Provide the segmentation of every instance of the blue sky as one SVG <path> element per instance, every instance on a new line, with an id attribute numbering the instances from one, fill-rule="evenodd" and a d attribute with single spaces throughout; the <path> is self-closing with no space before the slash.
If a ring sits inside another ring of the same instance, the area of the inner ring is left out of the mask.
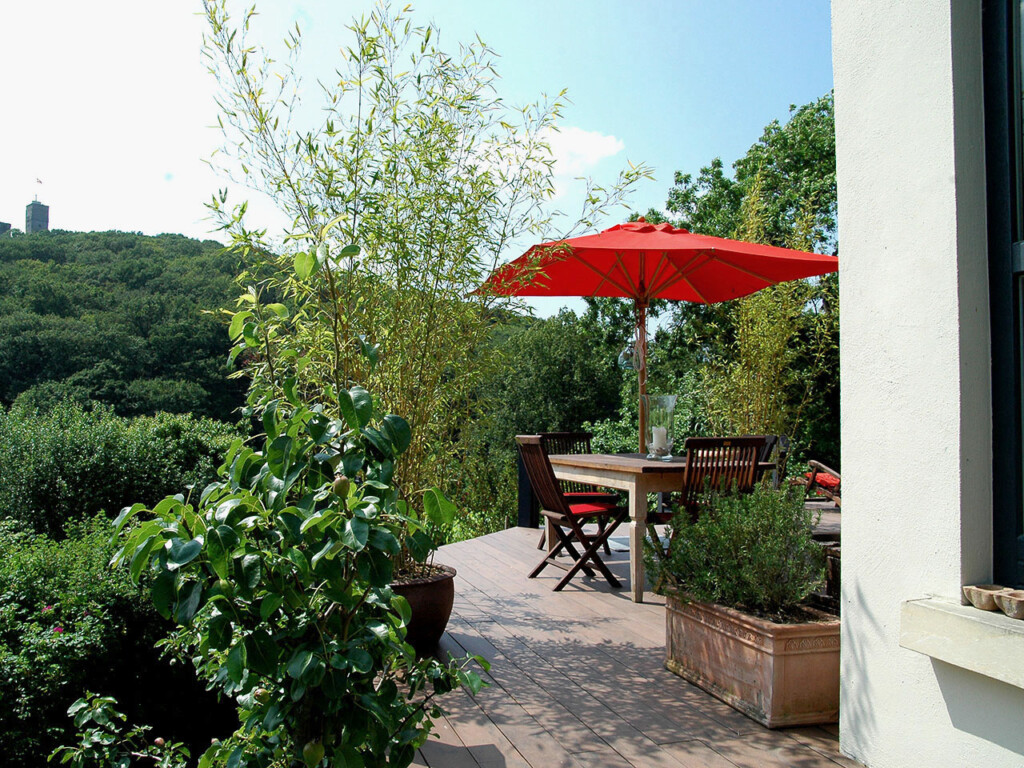
<path id="1" fill-rule="evenodd" d="M 695 173 L 717 155 L 729 165 L 748 149 L 771 119 L 786 120 L 790 105 L 813 101 L 832 88 L 829 5 L 825 0 L 686 0 L 651 2 L 552 0 L 424 0 L 413 4 L 416 18 L 438 22 L 445 48 L 478 34 L 500 54 L 501 96 L 518 104 L 568 88 L 571 103 L 564 112 L 565 145 L 557 149 L 562 177 L 587 174 L 607 183 L 628 160 L 653 166 L 656 180 L 641 183 L 632 200 L 634 210 L 662 206 L 676 170 Z M 0 220 L 24 227 L 24 207 L 35 195 L 50 206 L 51 227 L 75 230 L 109 229 L 208 236 L 203 203 L 223 183 L 202 162 L 218 144 L 212 82 L 198 57 L 202 24 L 199 2 L 39 0 L 1 3 L 0 91 L 5 95 L 5 119 L 0 120 Z M 285 2 L 262 2 L 259 34 L 273 43 L 294 20 L 304 29 L 306 81 L 332 74 L 348 20 L 371 6 L 366 0 Z M 563 206 L 576 209 L 569 184 Z"/>
<path id="2" fill-rule="evenodd" d="M 476 33 L 502 56 L 498 63 L 503 98 L 519 104 L 566 89 L 571 102 L 564 111 L 564 125 L 618 140 L 622 150 L 587 167 L 585 171 L 610 181 L 627 160 L 654 166 L 656 180 L 642 184 L 633 200 L 637 209 L 662 206 L 676 170 L 695 173 L 717 155 L 730 164 L 745 153 L 771 119 L 786 120 L 790 105 L 800 105 L 822 96 L 832 88 L 829 3 L 823 0 L 683 0 L 636 3 L 623 0 L 484 2 L 477 0 L 422 0 L 413 4 L 418 19 L 435 21 L 442 30 L 442 47 L 473 39 Z M 341 30 L 356 8 L 369 8 L 369 3 L 303 3 L 280 3 L 264 11 L 263 28 L 274 30 L 290 19 L 299 21 L 308 53 L 315 62 L 329 63 Z"/>

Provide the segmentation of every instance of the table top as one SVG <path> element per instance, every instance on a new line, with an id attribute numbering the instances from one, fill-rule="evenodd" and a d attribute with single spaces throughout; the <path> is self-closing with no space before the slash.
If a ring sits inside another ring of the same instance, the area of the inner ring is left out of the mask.
<path id="1" fill-rule="evenodd" d="M 551 454 L 548 458 L 553 467 L 565 467 L 613 471 L 631 474 L 650 474 L 681 473 L 685 471 L 687 465 L 686 456 L 673 456 L 668 461 L 647 459 L 645 454 L 637 453 L 605 454 L 588 453 L 590 454 Z M 758 462 L 759 473 L 776 468 L 774 462 Z"/>
<path id="2" fill-rule="evenodd" d="M 553 454 L 548 457 L 553 467 L 562 466 L 589 469 L 609 470 L 634 474 L 683 473 L 686 467 L 686 456 L 673 456 L 669 461 L 652 460 L 647 459 L 645 454 L 638 453 L 624 454 Z"/>

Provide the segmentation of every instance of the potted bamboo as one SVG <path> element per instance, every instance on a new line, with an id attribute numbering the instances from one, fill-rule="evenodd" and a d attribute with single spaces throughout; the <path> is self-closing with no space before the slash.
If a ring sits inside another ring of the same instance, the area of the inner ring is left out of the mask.
<path id="1" fill-rule="evenodd" d="M 812 539 L 813 513 L 804 509 L 800 492 L 762 486 L 747 494 L 709 494 L 696 520 L 685 513 L 674 516 L 672 544 L 663 558 L 648 553 L 649 565 L 667 595 L 666 667 L 769 728 L 838 721 L 839 702 L 839 618 L 809 605 L 808 599 L 825 578 L 821 546 Z"/>

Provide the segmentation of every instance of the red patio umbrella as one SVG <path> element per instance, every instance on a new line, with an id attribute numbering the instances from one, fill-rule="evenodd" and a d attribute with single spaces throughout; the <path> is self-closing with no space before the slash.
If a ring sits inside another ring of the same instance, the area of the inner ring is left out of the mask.
<path id="1" fill-rule="evenodd" d="M 642 219 L 614 226 L 600 233 L 535 245 L 522 256 L 494 271 L 479 291 L 501 295 L 538 296 L 614 297 L 634 299 L 636 311 L 639 393 L 646 394 L 646 314 L 652 298 L 714 303 L 743 297 L 773 284 L 835 272 L 839 266 L 837 257 L 696 234 L 667 224 L 652 225 Z M 640 452 L 644 452 L 645 413 L 640 407 Z"/>

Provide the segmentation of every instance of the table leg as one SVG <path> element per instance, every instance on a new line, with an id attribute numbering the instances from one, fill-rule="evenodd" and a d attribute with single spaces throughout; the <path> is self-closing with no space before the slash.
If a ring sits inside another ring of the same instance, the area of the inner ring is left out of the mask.
<path id="1" fill-rule="evenodd" d="M 645 586 L 645 573 L 643 551 L 646 534 L 647 498 L 646 489 L 638 482 L 629 492 L 630 532 L 630 574 L 632 589 L 632 598 L 634 602 L 643 602 L 643 597 Z"/>

